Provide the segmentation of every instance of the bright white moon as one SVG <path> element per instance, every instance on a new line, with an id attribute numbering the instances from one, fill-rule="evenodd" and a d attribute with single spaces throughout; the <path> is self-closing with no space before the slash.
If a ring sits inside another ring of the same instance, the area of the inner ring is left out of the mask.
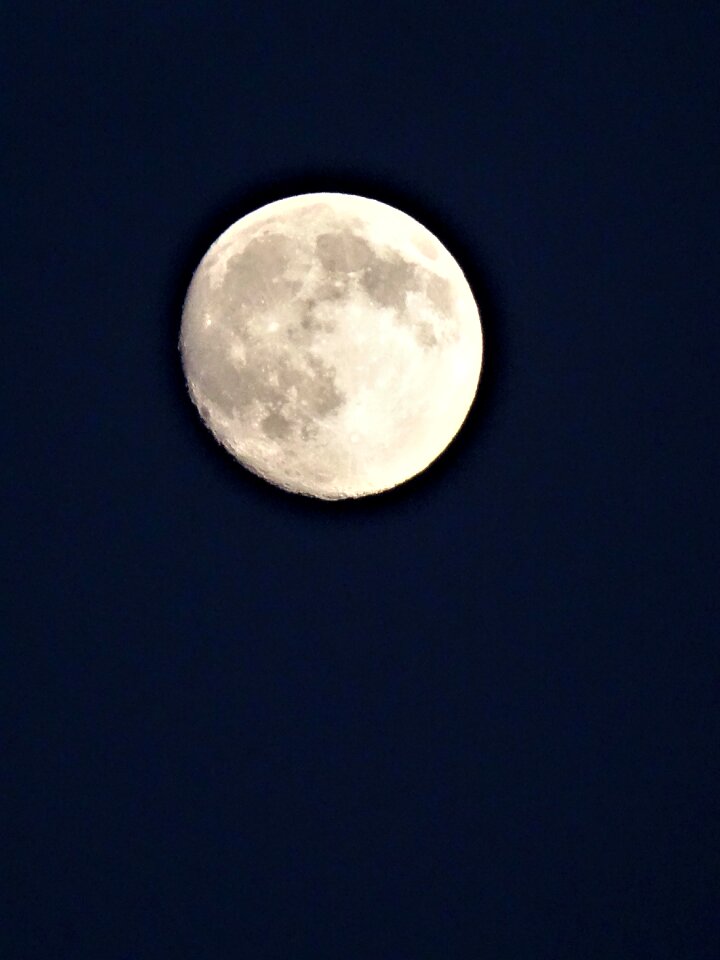
<path id="1" fill-rule="evenodd" d="M 462 425 L 476 392 L 482 362 L 482 335 L 478 309 L 462 270 L 444 246 L 413 218 L 381 202 L 348 194 L 316 193 L 287 198 L 267 205 L 238 220 L 210 247 L 193 276 L 183 309 L 180 345 L 185 375 L 192 399 L 215 437 L 247 468 L 286 490 L 326 499 L 359 497 L 392 488 L 424 470 L 446 447 Z"/>

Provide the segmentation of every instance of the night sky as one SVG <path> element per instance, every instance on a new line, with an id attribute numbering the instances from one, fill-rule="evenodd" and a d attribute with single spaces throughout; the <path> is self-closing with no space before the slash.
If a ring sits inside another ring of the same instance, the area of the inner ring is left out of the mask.
<path id="1" fill-rule="evenodd" d="M 0 959 L 18 960 L 716 960 L 720 952 L 720 625 L 718 578 L 720 287 L 720 6 L 710 2 L 276 2 L 34 2 L 5 4 L 0 19 L 4 327 L 3 399 L 4 454 L 0 794 Z M 457 439 L 427 472 L 385 495 L 333 503 L 287 494 L 245 471 L 212 439 L 186 395 L 177 345 L 182 302 L 195 265 L 220 231 L 265 202 L 316 189 L 358 193 L 398 206 L 430 228 L 458 260 L 480 303 L 486 363 L 476 402 Z"/>

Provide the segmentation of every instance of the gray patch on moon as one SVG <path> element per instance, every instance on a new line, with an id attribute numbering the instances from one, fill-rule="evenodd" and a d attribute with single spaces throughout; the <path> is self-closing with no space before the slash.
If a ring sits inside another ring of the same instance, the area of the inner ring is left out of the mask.
<path id="1" fill-rule="evenodd" d="M 374 258 L 372 263 L 363 271 L 360 280 L 362 286 L 371 298 L 377 303 L 384 307 L 394 307 L 401 309 L 404 303 L 405 295 L 408 289 L 416 289 L 417 285 L 416 267 L 397 254 L 392 253 L 382 258 Z"/>
<path id="2" fill-rule="evenodd" d="M 297 246 L 284 234 L 273 233 L 252 239 L 242 252 L 229 257 L 220 290 L 216 296 L 219 309 L 223 317 L 238 319 L 251 314 L 255 314 L 261 309 L 285 299 L 300 287 L 299 281 L 290 280 L 284 275 Z"/>
<path id="3" fill-rule="evenodd" d="M 323 316 L 320 308 L 325 301 L 321 299 L 309 299 L 304 301 L 303 306 L 303 312 L 300 322 L 300 326 L 306 331 L 310 333 L 323 332 L 330 332 L 334 330 L 336 325 L 333 319 L 327 315 Z"/>
<path id="4" fill-rule="evenodd" d="M 293 362 L 285 355 L 275 364 L 276 384 L 270 396 L 258 396 L 269 412 L 260 420 L 260 426 L 264 434 L 271 439 L 294 439 L 304 441 L 311 439 L 317 434 L 317 424 L 338 411 L 344 405 L 345 397 L 337 387 L 335 369 L 313 353 L 307 352 L 301 356 L 299 364 Z"/>
<path id="5" fill-rule="evenodd" d="M 422 320 L 417 320 L 413 325 L 413 329 L 417 340 L 423 347 L 433 348 L 439 345 L 432 326 L 428 321 Z"/>
<path id="6" fill-rule="evenodd" d="M 275 439 L 285 439 L 292 433 L 292 424 L 281 413 L 276 410 L 272 410 L 268 415 L 263 418 L 260 425 L 266 436 Z"/>
<path id="7" fill-rule="evenodd" d="M 321 279 L 314 290 L 313 300 L 319 302 L 332 302 L 342 299 L 347 293 L 351 285 L 351 281 L 349 277 L 342 274 L 334 275 L 336 276 Z"/>
<path id="8" fill-rule="evenodd" d="M 326 416 L 337 411 L 345 401 L 345 397 L 337 387 L 335 379 L 336 369 L 314 354 L 308 354 L 306 360 L 313 374 L 303 383 L 303 391 L 300 399 L 307 402 L 313 414 L 321 416 Z"/>
<path id="9" fill-rule="evenodd" d="M 397 315 L 397 322 L 401 325 L 409 328 L 420 346 L 426 348 L 432 348 L 438 346 L 438 340 L 435 334 L 432 324 L 427 320 L 414 314 L 412 310 L 406 310 Z"/>
<path id="10" fill-rule="evenodd" d="M 442 314 L 446 315 L 450 314 L 454 306 L 454 302 L 449 281 L 433 273 L 427 281 L 426 290 L 427 295 L 430 300 L 438 309 Z"/>
<path id="11" fill-rule="evenodd" d="M 316 241 L 316 253 L 325 269 L 331 273 L 350 273 L 355 272 L 369 265 L 374 259 L 374 254 L 369 244 L 361 237 L 347 230 L 320 234 Z"/>
<path id="12" fill-rule="evenodd" d="M 448 328 L 454 307 L 454 302 L 449 281 L 442 277 L 420 266 L 414 266 L 415 284 L 413 290 L 426 296 L 428 302 L 443 322 L 441 339 L 438 338 L 438 327 L 428 319 L 418 315 L 412 304 L 408 303 L 407 290 L 405 292 L 405 302 L 404 309 L 399 311 L 396 318 L 398 323 L 410 327 L 419 345 L 426 348 L 433 348 L 439 346 L 441 342 L 448 342 L 453 339 Z"/>
<path id="13" fill-rule="evenodd" d="M 192 360 L 186 363 L 186 371 L 188 378 L 194 385 L 200 394 L 225 414 L 230 414 L 239 406 L 243 404 L 247 387 L 246 375 L 228 361 L 227 342 L 220 338 L 214 340 L 200 337 L 186 337 L 184 343 L 185 354 L 192 350 Z"/>

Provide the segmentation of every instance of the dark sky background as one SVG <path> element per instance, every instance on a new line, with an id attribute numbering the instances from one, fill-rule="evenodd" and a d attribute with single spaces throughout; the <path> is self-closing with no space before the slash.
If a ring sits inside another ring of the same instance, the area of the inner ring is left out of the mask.
<path id="1" fill-rule="evenodd" d="M 107 2 L 7 3 L 0 15 L 4 312 L 4 520 L 0 953 L 2 960 L 439 960 L 666 960 L 716 960 L 720 951 L 720 678 L 718 593 L 720 124 L 720 7 L 712 2 L 573 3 Z M 486 365 L 476 405 L 456 441 L 426 473 L 388 494 L 355 502 L 326 503 L 284 493 L 245 472 L 212 440 L 185 394 L 177 349 L 181 302 L 194 268 L 209 245 L 234 220 L 269 200 L 316 189 L 360 193 L 397 205 L 432 229 L 459 261 L 478 297 L 486 336 Z"/>

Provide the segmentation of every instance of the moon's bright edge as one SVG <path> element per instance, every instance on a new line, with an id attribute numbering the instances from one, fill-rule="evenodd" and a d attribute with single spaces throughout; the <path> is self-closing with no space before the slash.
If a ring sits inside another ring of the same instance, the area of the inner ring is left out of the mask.
<path id="1" fill-rule="evenodd" d="M 464 421 L 476 392 L 481 369 L 483 342 L 478 308 L 462 271 L 448 251 L 425 227 L 403 212 L 378 201 L 347 194 L 321 193 L 296 196 L 271 203 L 238 220 L 212 244 L 192 277 L 183 308 L 180 347 L 188 390 L 202 417 L 216 438 L 248 469 L 286 490 L 325 499 L 359 497 L 392 488 L 422 471 L 445 449 Z"/>

